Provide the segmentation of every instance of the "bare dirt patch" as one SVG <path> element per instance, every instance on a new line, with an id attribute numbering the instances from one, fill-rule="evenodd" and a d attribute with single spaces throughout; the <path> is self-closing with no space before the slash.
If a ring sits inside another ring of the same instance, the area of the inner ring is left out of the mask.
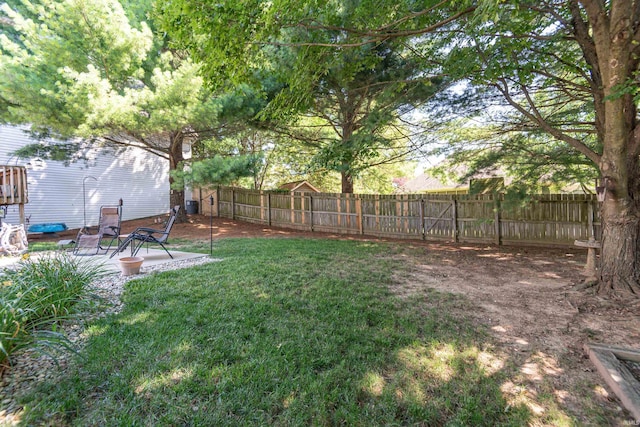
<path id="1" fill-rule="evenodd" d="M 211 233 L 214 239 L 240 237 L 281 237 L 307 235 L 317 235 L 315 234 L 283 229 L 274 228 L 256 224 L 234 221 L 226 218 L 210 217 L 202 215 L 188 215 L 188 222 L 174 224 L 170 234 L 170 238 L 179 239 L 194 239 L 209 240 Z M 160 222 L 166 220 L 166 215 L 126 221 L 122 222 L 122 234 L 127 234 L 138 227 L 147 227 L 159 229 L 163 229 L 165 225 Z M 77 229 L 51 235 L 41 235 L 29 236 L 29 240 L 40 241 L 56 241 L 64 239 L 74 239 L 78 233 Z"/>
<path id="2" fill-rule="evenodd" d="M 393 291 L 402 296 L 419 294 L 434 290 L 463 295 L 473 308 L 470 313 L 466 304 L 460 308 L 460 316 L 472 316 L 475 321 L 488 327 L 496 341 L 495 353 L 500 355 L 502 366 L 508 366 L 514 374 L 502 391 L 514 401 L 527 404 L 532 412 L 545 419 L 544 412 L 553 410 L 569 414 L 583 425 L 622 425 L 637 422 L 621 408 L 619 400 L 609 391 L 584 352 L 584 343 L 599 342 L 615 346 L 640 348 L 640 302 L 637 298 L 619 299 L 605 299 L 586 291 L 576 291 L 576 285 L 581 283 L 587 250 L 576 248 L 502 247 L 482 245 L 400 241 L 402 262 L 411 264 L 411 273 L 397 278 Z M 359 238 L 281 229 L 218 218 L 214 218 L 210 229 L 210 217 L 190 214 L 188 223 L 175 225 L 170 237 L 208 240 L 211 232 L 214 239 L 233 237 L 270 237 Z M 123 223 L 123 234 L 138 226 L 160 227 L 150 218 Z M 50 239 L 74 238 L 76 231 L 69 231 Z M 385 239 L 364 238 L 368 240 L 381 241 Z"/>
<path id="3" fill-rule="evenodd" d="M 430 289 L 464 295 L 473 308 L 472 312 L 465 311 L 458 314 L 473 317 L 477 322 L 487 326 L 498 343 L 495 351 L 501 355 L 503 365 L 510 364 L 515 375 L 510 385 L 506 383 L 503 391 L 512 397 L 514 403 L 520 402 L 528 405 L 533 413 L 548 411 L 550 407 L 570 414 L 582 424 L 593 425 L 621 425 L 634 421 L 629 414 L 621 409 L 620 402 L 606 386 L 584 351 L 584 343 L 597 342 L 624 347 L 640 348 L 640 301 L 636 299 L 605 299 L 586 291 L 578 291 L 575 286 L 583 280 L 583 268 L 586 261 L 586 251 L 572 248 L 562 249 L 482 246 L 462 244 L 458 245 L 426 243 L 419 250 L 423 254 L 412 257 L 413 268 L 410 276 L 398 278 L 396 292 L 401 295 L 412 295 Z"/>

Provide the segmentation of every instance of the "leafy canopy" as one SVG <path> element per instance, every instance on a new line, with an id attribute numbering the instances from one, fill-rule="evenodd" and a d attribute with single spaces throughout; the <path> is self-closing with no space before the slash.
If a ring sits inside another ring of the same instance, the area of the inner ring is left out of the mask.
<path id="1" fill-rule="evenodd" d="M 258 155 L 243 155 L 228 158 L 217 156 L 195 162 L 187 169 L 178 169 L 172 174 L 174 179 L 172 188 L 182 189 L 184 186 L 197 187 L 206 187 L 214 185 L 227 185 L 237 181 L 239 178 L 249 176 L 256 174 L 262 160 L 262 156 Z"/>
<path id="2" fill-rule="evenodd" d="M 255 1 L 245 2 L 225 1 L 206 5 L 187 0 L 161 5 L 164 27 L 203 64 L 203 72 L 210 84 L 242 81 L 255 82 L 256 70 L 268 70 L 283 83 L 283 88 L 269 105 L 263 117 L 287 121 L 277 130 L 300 142 L 312 151 L 311 168 L 328 169 L 342 174 L 342 192 L 353 192 L 353 179 L 370 167 L 390 161 L 403 160 L 411 151 L 412 142 L 400 122 L 401 116 L 427 100 L 445 83 L 444 79 L 433 74 L 422 61 L 412 59 L 412 47 L 401 41 L 368 36 L 364 29 L 376 19 L 371 13 L 372 2 L 325 2 Z M 401 16 L 413 7 L 408 3 L 382 2 L 379 6 L 391 16 Z M 413 25 L 403 20 L 397 27 L 402 28 Z M 366 25 L 352 29 L 359 23 Z"/>

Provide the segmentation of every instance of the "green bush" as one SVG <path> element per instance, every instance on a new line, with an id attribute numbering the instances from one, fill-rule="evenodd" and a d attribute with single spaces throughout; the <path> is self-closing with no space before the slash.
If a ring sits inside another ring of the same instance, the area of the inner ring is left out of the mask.
<path id="1" fill-rule="evenodd" d="M 22 300 L 22 293 L 13 289 L 7 291 L 6 288 L 12 288 L 13 286 L 7 285 L 8 281 L 4 281 L 0 298 L 0 363 L 4 363 L 10 354 L 28 340 L 25 327 L 31 317 L 29 310 L 24 308 L 26 305 Z"/>
<path id="2" fill-rule="evenodd" d="M 21 348 L 36 344 L 36 336 L 54 339 L 57 335 L 38 333 L 47 329 L 55 329 L 60 321 L 72 315 L 79 302 L 85 300 L 88 295 L 87 286 L 94 280 L 104 274 L 104 269 L 94 264 L 78 261 L 63 253 L 59 253 L 49 256 L 44 256 L 34 259 L 26 256 L 13 268 L 4 270 L 0 278 L 0 364 L 5 363 L 12 353 Z"/>

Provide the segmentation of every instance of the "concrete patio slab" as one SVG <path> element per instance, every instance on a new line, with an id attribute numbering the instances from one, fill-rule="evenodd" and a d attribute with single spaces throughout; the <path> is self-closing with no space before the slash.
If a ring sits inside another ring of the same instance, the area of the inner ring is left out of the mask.
<path id="1" fill-rule="evenodd" d="M 140 272 L 144 272 L 146 268 L 154 267 L 161 264 L 172 263 L 192 259 L 207 257 L 207 254 L 186 252 L 170 250 L 173 260 L 164 250 L 160 249 L 148 248 L 150 249 L 141 249 L 136 256 L 145 258 Z M 94 262 L 103 266 L 110 271 L 120 271 L 119 262 L 119 258 L 130 257 L 129 250 L 110 258 L 112 251 L 109 251 L 106 255 L 80 256 L 74 258 L 81 260 L 87 260 L 87 262 Z"/>
<path id="2" fill-rule="evenodd" d="M 154 267 L 158 265 L 199 258 L 207 257 L 209 254 L 183 252 L 174 250 L 170 251 L 173 257 L 173 260 L 164 250 L 152 248 L 147 249 L 143 248 L 136 255 L 145 259 L 142 265 L 141 272 L 144 273 L 146 268 Z M 81 255 L 75 256 L 68 252 L 69 255 L 81 262 L 94 263 L 103 266 L 107 271 L 120 272 L 119 262 L 119 258 L 130 257 L 130 252 L 126 251 L 111 258 L 110 255 L 114 252 L 110 251 L 106 255 L 102 254 L 94 255 Z M 6 268 L 10 268 L 19 262 L 21 258 L 20 256 L 6 256 L 0 258 L 0 269 Z M 32 259 L 36 259 L 40 256 L 45 256 L 49 254 L 48 252 L 36 252 L 29 255 Z"/>

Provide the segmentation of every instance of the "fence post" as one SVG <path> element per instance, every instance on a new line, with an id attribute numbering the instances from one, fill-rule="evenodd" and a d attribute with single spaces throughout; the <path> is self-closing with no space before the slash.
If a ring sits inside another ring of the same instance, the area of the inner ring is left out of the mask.
<path id="1" fill-rule="evenodd" d="M 234 220 L 235 220 L 235 191 L 233 188 L 232 191 L 231 196 L 232 194 L 231 201 L 231 219 Z"/>
<path id="2" fill-rule="evenodd" d="M 396 232 L 402 228 L 402 222 L 401 213 L 402 205 L 401 198 L 402 200 L 402 195 L 396 195 L 398 196 L 394 196 L 395 203 L 394 220 L 393 230 Z"/>
<path id="3" fill-rule="evenodd" d="M 358 227 L 359 234 L 364 234 L 363 226 L 362 207 L 362 201 L 359 195 L 356 195 L 356 201 L 355 199 L 356 207 L 356 214 L 357 218 L 356 219 Z"/>
<path id="4" fill-rule="evenodd" d="M 377 232 L 381 232 L 380 221 L 380 217 L 379 219 L 380 213 L 380 197 L 379 195 L 375 195 L 374 207 L 375 211 L 375 231 Z"/>
<path id="5" fill-rule="evenodd" d="M 310 231 L 313 232 L 314 230 L 314 225 L 313 206 L 313 196 L 311 195 L 309 195 L 309 207 L 310 227 Z"/>
<path id="6" fill-rule="evenodd" d="M 401 208 L 400 212 L 401 218 L 401 231 L 403 234 L 407 234 L 408 230 L 408 215 L 407 202 L 405 201 L 407 197 L 406 195 L 402 195 L 400 196 L 401 204 Z"/>
<path id="7" fill-rule="evenodd" d="M 494 212 L 495 219 L 494 217 L 495 231 L 495 245 L 501 245 L 501 225 L 500 220 L 501 216 L 500 213 L 501 207 L 500 200 L 496 194 L 494 197 L 494 206 L 495 214 Z"/>
<path id="8" fill-rule="evenodd" d="M 345 220 L 347 228 L 348 229 L 352 228 L 351 213 L 351 194 L 346 192 L 345 197 L 345 206 L 346 216 Z"/>
<path id="9" fill-rule="evenodd" d="M 270 191 L 267 195 L 267 216 L 268 226 L 270 227 L 272 223 L 271 216 L 271 195 Z"/>
<path id="10" fill-rule="evenodd" d="M 424 220 L 425 214 L 424 216 L 425 207 L 425 203 L 424 199 L 420 199 L 419 201 L 419 205 L 420 225 L 420 230 L 421 232 L 422 240 L 426 240 L 426 235 L 424 223 L 425 218 Z"/>
<path id="11" fill-rule="evenodd" d="M 458 229 L 458 217 L 457 202 L 457 198 L 454 196 L 452 200 L 452 223 L 454 242 L 457 243 L 459 242 Z"/>

